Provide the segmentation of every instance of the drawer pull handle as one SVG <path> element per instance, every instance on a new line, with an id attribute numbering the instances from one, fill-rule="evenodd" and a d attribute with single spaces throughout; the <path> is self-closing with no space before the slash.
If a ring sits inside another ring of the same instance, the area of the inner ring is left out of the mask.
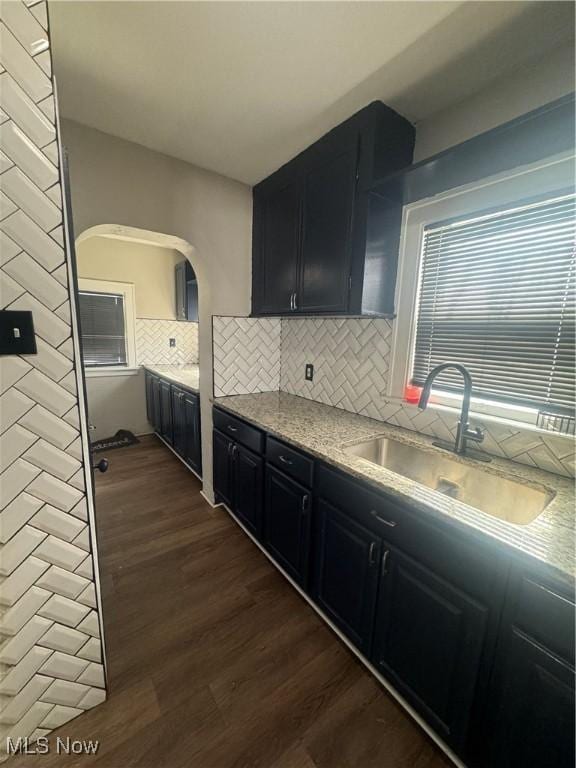
<path id="1" fill-rule="evenodd" d="M 384 518 L 379 515 L 376 510 L 371 510 L 370 514 L 379 522 L 389 527 L 393 528 L 397 526 L 397 522 L 395 521 Z"/>
<path id="2" fill-rule="evenodd" d="M 227 425 L 227 429 L 232 432 L 235 433 L 239 430 L 237 428 L 230 425 Z"/>
<path id="3" fill-rule="evenodd" d="M 382 574 L 383 576 L 387 575 L 388 571 L 387 567 L 387 563 L 389 555 L 389 550 L 387 550 L 383 553 L 382 560 Z"/>
<path id="4" fill-rule="evenodd" d="M 293 463 L 293 462 L 282 455 L 279 455 L 278 457 L 281 462 L 288 465 L 292 465 Z"/>
<path id="5" fill-rule="evenodd" d="M 310 499 L 309 494 L 304 494 L 302 498 L 301 507 L 302 514 L 303 513 L 307 513 L 308 510 L 309 500 Z"/>

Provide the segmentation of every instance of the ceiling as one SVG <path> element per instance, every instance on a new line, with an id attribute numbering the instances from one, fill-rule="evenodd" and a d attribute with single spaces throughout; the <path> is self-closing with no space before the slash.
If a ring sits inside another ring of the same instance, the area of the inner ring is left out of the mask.
<path id="1" fill-rule="evenodd" d="M 50 5 L 54 61 L 62 116 L 253 185 L 335 125 L 374 99 L 381 99 L 416 123 L 476 92 L 504 74 L 519 69 L 556 48 L 573 42 L 574 8 L 572 2 L 408 2 L 146 2 L 54 0 Z"/>

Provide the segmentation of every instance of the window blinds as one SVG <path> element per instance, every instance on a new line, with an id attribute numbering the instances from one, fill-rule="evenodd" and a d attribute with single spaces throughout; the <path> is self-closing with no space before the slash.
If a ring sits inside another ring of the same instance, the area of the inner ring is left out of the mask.
<path id="1" fill-rule="evenodd" d="M 575 390 L 575 204 L 575 195 L 571 194 L 478 216 L 427 227 L 424 234 L 412 379 L 413 383 L 422 385 L 429 371 L 442 362 L 456 362 L 465 366 L 472 375 L 476 397 L 561 413 L 572 412 Z M 462 392 L 462 383 L 457 372 L 449 371 L 437 378 L 438 389 Z"/>
<path id="2" fill-rule="evenodd" d="M 114 294 L 85 292 L 80 291 L 79 295 L 80 315 L 84 366 L 106 366 L 127 365 L 124 313 L 124 296 Z"/>

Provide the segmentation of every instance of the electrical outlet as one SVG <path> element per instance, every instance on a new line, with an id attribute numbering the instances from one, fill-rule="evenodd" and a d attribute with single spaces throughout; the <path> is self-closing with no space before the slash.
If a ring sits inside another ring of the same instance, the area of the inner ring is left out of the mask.
<path id="1" fill-rule="evenodd" d="M 309 381 L 313 381 L 314 372 L 314 368 L 313 364 L 307 363 L 305 366 L 305 380 Z"/>
<path id="2" fill-rule="evenodd" d="M 169 346 L 172 347 L 176 347 L 176 339 L 174 338 L 169 338 Z"/>

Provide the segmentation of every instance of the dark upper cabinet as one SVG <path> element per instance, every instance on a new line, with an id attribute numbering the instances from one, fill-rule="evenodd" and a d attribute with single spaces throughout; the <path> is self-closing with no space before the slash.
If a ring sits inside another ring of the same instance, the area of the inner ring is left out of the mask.
<path id="1" fill-rule="evenodd" d="M 330 618 L 366 657 L 370 654 L 381 550 L 380 538 L 353 520 L 344 512 L 320 498 L 316 507 L 318 525 L 314 563 L 316 571 L 313 597 Z"/>
<path id="2" fill-rule="evenodd" d="M 196 277 L 193 269 L 191 265 L 186 259 L 175 265 L 175 282 L 176 320 L 192 321 L 198 321 L 198 287 Z"/>
<path id="3" fill-rule="evenodd" d="M 385 196 L 371 194 L 370 189 L 376 179 L 405 167 L 411 163 L 414 143 L 414 128 L 410 123 L 380 102 L 374 102 L 340 125 L 255 187 L 253 193 L 253 314 L 356 314 L 383 315 L 392 313 L 402 202 L 401 189 L 389 191 Z"/>
<path id="4" fill-rule="evenodd" d="M 254 190 L 254 207 L 258 212 L 259 226 L 254 231 L 255 249 L 266 256 L 259 261 L 258 287 L 259 313 L 287 313 L 292 311 L 294 298 L 298 287 L 298 257 L 301 204 L 300 179 L 280 178 L 277 183 L 262 191 Z"/>
<path id="5" fill-rule="evenodd" d="M 458 587 L 439 577 L 429 569 L 385 543 L 382 562 L 381 580 L 376 618 L 373 662 L 382 673 L 452 747 L 458 750 L 464 747 L 473 704 L 484 644 L 488 629 L 489 611 L 487 607 Z"/>
<path id="6" fill-rule="evenodd" d="M 173 426 L 172 407 L 171 384 L 161 379 L 159 383 L 160 395 L 160 434 L 169 444 L 173 444 Z"/>
<path id="7" fill-rule="evenodd" d="M 305 587 L 307 583 L 309 558 L 309 549 L 311 518 L 311 491 L 304 487 L 267 463 L 266 469 L 264 515 L 263 542 L 275 559 L 296 582 Z"/>
<path id="8" fill-rule="evenodd" d="M 555 768 L 573 768 L 575 761 L 574 726 L 575 716 L 574 669 L 574 591 L 541 582 L 539 577 L 517 570 L 512 577 L 499 643 L 490 695 L 485 742 L 489 746 L 485 764 L 491 768 L 541 768 L 546 765 Z"/>

